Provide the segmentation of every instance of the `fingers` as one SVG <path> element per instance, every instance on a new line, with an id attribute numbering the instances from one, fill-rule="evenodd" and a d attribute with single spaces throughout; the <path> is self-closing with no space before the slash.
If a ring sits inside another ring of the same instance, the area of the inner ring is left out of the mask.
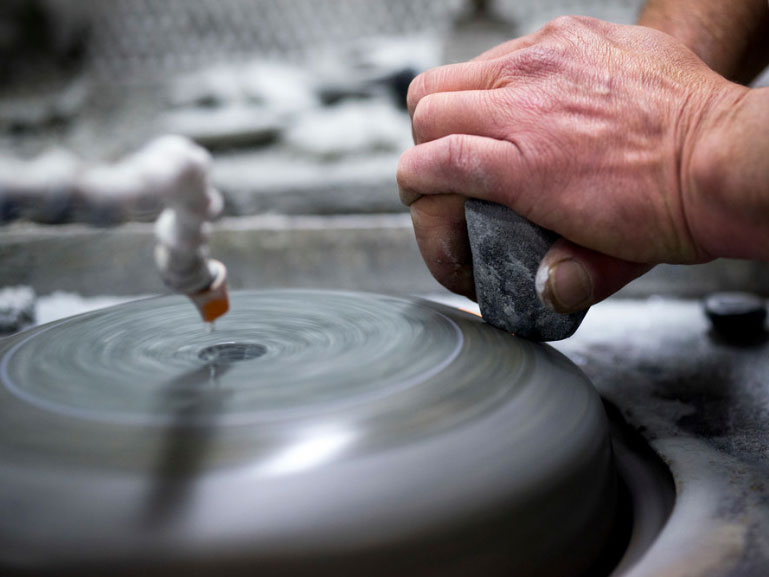
<path id="1" fill-rule="evenodd" d="M 471 257 L 464 213 L 464 197 L 453 195 L 445 195 L 441 197 L 423 197 L 411 205 L 411 214 L 418 246 L 428 268 L 436 280 L 451 291 L 475 300 L 475 295 Z"/>
<path id="2" fill-rule="evenodd" d="M 445 92 L 456 92 L 468 90 L 482 90 L 494 88 L 499 64 L 493 61 L 512 52 L 531 46 L 537 41 L 535 35 L 529 35 L 511 40 L 488 51 L 468 62 L 445 65 L 428 70 L 420 74 L 412 80 L 408 90 L 407 103 L 409 112 L 412 118 L 417 105 L 424 96 Z"/>
<path id="3" fill-rule="evenodd" d="M 457 92 L 467 90 L 480 90 L 492 88 L 494 80 L 494 67 L 487 62 L 480 62 L 472 61 L 442 66 L 425 71 L 413 79 L 409 87 L 407 98 L 407 104 L 409 112 L 412 117 L 419 102 L 428 95 L 449 92 Z"/>
<path id="4" fill-rule="evenodd" d="M 520 215 L 527 216 L 527 210 L 521 192 L 534 184 L 532 176 L 518 147 L 512 142 L 465 134 L 453 134 L 442 138 L 415 146 L 403 153 L 399 161 L 397 177 L 401 201 L 408 207 L 424 195 L 440 195 L 451 193 L 498 202 L 513 207 Z"/>
<path id="5" fill-rule="evenodd" d="M 539 297 L 548 306 L 558 312 L 567 313 L 581 311 L 613 294 L 634 279 L 649 271 L 653 265 L 629 262 L 578 246 L 564 239 L 560 239 L 551 248 L 543 259 L 536 276 L 536 286 Z"/>
<path id="6" fill-rule="evenodd" d="M 493 90 L 468 90 L 461 92 L 436 93 L 424 97 L 415 109 L 412 121 L 413 135 L 415 144 L 420 144 L 452 134 L 469 134 L 499 138 L 505 138 L 504 128 L 515 122 L 513 116 L 522 113 L 512 111 L 501 105 L 494 105 L 499 91 Z M 505 122 L 500 120 L 504 114 Z"/>
<path id="7" fill-rule="evenodd" d="M 544 257 L 536 276 L 536 286 L 539 297 L 549 307 L 559 312 L 566 313 L 583 310 L 609 297 L 630 282 L 650 270 L 653 265 L 622 260 L 576 245 L 564 239 L 559 239 Z M 426 265 L 436 280 L 451 291 L 476 301 L 472 264 L 464 212 L 464 197 L 453 194 L 438 196 L 425 196 L 411 204 L 411 214 L 418 246 Z"/>

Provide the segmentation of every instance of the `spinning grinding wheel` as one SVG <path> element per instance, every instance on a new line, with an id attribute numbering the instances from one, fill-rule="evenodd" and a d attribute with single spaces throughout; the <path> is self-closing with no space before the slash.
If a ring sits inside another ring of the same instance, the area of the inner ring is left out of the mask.
<path id="1" fill-rule="evenodd" d="M 594 563 L 612 530 L 617 490 L 606 420 L 598 396 L 578 370 L 552 349 L 520 340 L 468 314 L 430 302 L 368 294 L 310 291 L 276 291 L 233 294 L 231 313 L 209 334 L 183 296 L 149 299 L 46 325 L 0 342 L 0 562 L 3 572 L 166 575 L 237 574 L 479 575 L 574 576 Z"/>

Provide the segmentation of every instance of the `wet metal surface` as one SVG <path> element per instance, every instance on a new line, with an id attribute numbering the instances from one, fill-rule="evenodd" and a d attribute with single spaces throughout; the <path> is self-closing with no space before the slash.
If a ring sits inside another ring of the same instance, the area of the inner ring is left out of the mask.
<path id="1" fill-rule="evenodd" d="M 224 565 L 234 574 L 286 575 L 333 574 L 398 575 L 519 575 L 567 577 L 586 568 L 601 554 L 614 526 L 618 483 L 610 448 L 609 428 L 600 399 L 584 377 L 561 354 L 490 327 L 474 315 L 425 301 L 359 293 L 285 290 L 233 294 L 232 311 L 209 333 L 183 296 L 148 299 L 48 324 L 0 341 L 0 418 L 5 426 L 0 436 L 0 509 L 13 514 L 0 517 L 0 567 L 40 575 L 53 570 L 108 572 L 163 567 L 164 574 L 220 575 Z"/>

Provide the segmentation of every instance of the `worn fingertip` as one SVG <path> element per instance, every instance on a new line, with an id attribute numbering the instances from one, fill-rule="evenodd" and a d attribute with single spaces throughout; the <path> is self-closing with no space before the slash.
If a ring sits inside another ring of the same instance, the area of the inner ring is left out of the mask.
<path id="1" fill-rule="evenodd" d="M 413 78 L 410 83 L 407 92 L 406 102 L 409 115 L 413 119 L 414 112 L 423 92 L 425 72 L 422 72 Z"/>
<path id="2" fill-rule="evenodd" d="M 594 284 L 587 268 L 577 260 L 569 258 L 552 263 L 544 259 L 535 276 L 535 289 L 540 300 L 547 308 L 559 313 L 573 313 L 585 310 L 593 304 Z"/>
<path id="3" fill-rule="evenodd" d="M 412 190 L 398 185 L 398 192 L 401 203 L 406 207 L 411 208 L 414 203 L 424 196 Z"/>
<path id="4" fill-rule="evenodd" d="M 407 149 L 401 156 L 398 163 L 396 174 L 396 181 L 398 194 L 402 204 L 409 207 L 420 198 L 422 195 L 414 190 L 409 184 L 414 169 L 410 166 L 409 152 Z"/>

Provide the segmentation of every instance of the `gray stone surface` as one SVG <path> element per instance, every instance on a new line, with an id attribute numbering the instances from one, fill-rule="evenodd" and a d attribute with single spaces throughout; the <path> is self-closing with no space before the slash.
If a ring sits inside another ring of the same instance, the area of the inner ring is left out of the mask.
<path id="1" fill-rule="evenodd" d="M 535 277 L 540 263 L 546 252 L 558 237 L 553 233 L 536 225 L 521 217 L 508 208 L 498 204 L 470 198 L 465 205 L 465 210 L 472 254 L 476 293 L 483 319 L 496 327 L 526 338 L 539 341 L 552 341 L 567 338 L 578 328 L 586 312 L 567 314 L 558 313 L 544 306 L 537 296 L 535 288 Z"/>
<path id="2" fill-rule="evenodd" d="M 769 435 L 769 336 L 747 345 L 737 346 L 719 338 L 711 331 L 700 302 L 653 298 L 645 300 L 616 300 L 596 305 L 574 337 L 554 345 L 582 368 L 605 399 L 618 408 L 625 420 L 640 432 L 669 467 L 676 483 L 676 503 L 666 526 L 646 556 L 621 576 L 631 577 L 766 577 L 769 560 L 769 455 L 766 440 Z"/>

